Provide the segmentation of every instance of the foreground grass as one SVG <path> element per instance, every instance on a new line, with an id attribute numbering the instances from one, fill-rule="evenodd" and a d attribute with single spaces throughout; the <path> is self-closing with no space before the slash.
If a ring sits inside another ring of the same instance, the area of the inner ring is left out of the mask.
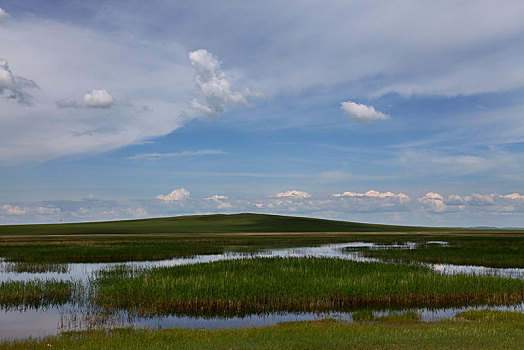
<path id="1" fill-rule="evenodd" d="M 497 277 L 456 275 L 442 275 L 419 266 L 396 264 L 364 263 L 322 258 L 264 258 L 221 262 L 137 271 L 122 268 L 102 272 L 96 282 L 96 304 L 110 310 L 125 309 L 142 314 L 188 313 L 193 314 L 236 314 L 285 310 L 294 311 L 346 310 L 357 307 L 377 306 L 392 307 L 419 306 L 431 306 L 438 307 L 476 303 L 497 304 L 520 302 L 524 300 L 524 281 Z"/>
<path id="2" fill-rule="evenodd" d="M 378 258 L 386 260 L 402 262 L 411 262 L 415 261 L 433 263 L 442 263 L 464 265 L 476 265 L 507 268 L 512 267 L 520 268 L 524 266 L 524 239 L 519 237 L 514 237 L 502 239 L 495 239 L 489 237 L 479 238 L 473 238 L 469 237 L 460 239 L 451 239 L 448 246 L 443 246 L 432 244 L 422 245 L 414 249 L 397 249 L 377 250 L 361 249 L 365 256 Z"/>
<path id="3" fill-rule="evenodd" d="M 125 329 L 109 331 L 90 331 L 65 334 L 40 340 L 27 340 L 0 344 L 3 349 L 47 349 L 51 348 L 68 349 L 291 349 L 347 349 L 351 348 L 370 349 L 519 349 L 524 348 L 524 318 L 522 314 L 508 313 L 494 314 L 488 311 L 483 311 L 473 315 L 432 323 L 424 323 L 415 321 L 398 323 L 389 321 L 372 324 L 349 324 L 328 320 L 308 322 L 296 322 L 280 324 L 272 327 L 226 330 L 188 330 L 180 329 L 158 330 L 143 330 Z"/>

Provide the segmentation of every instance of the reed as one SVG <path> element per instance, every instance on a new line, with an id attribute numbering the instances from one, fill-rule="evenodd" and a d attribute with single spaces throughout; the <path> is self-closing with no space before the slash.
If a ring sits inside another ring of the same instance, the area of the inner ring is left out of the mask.
<path id="1" fill-rule="evenodd" d="M 93 283 L 95 292 L 94 303 L 109 310 L 124 309 L 143 314 L 187 313 L 192 314 L 238 314 L 251 312 L 296 311 L 348 310 L 366 307 L 439 307 L 472 304 L 508 304 L 524 301 L 524 281 L 497 277 L 456 275 L 440 275 L 420 266 L 396 264 L 362 263 L 322 258 L 264 258 L 221 262 L 145 270 L 121 268 L 101 272 Z"/>
<path id="2" fill-rule="evenodd" d="M 377 258 L 385 260 L 401 262 L 416 262 L 439 263 L 463 265 L 472 265 L 507 268 L 513 267 L 518 268 L 524 267 L 524 239 L 512 238 L 500 239 L 495 242 L 490 239 L 470 239 L 465 240 L 463 239 L 459 240 L 455 239 L 449 240 L 449 246 L 441 246 L 433 244 L 423 244 L 414 249 L 386 249 L 375 250 L 367 249 L 360 249 L 364 256 Z"/>
<path id="3" fill-rule="evenodd" d="M 38 308 L 61 305 L 68 303 L 76 302 L 81 293 L 82 287 L 81 283 L 70 281 L 65 281 L 49 280 L 45 281 L 37 280 L 29 281 L 5 281 L 0 283 L 0 306 L 5 309 L 16 308 Z"/>

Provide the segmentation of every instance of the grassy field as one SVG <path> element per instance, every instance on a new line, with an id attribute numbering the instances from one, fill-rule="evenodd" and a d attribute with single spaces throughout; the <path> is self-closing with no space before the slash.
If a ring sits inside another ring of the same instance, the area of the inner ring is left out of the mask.
<path id="1" fill-rule="evenodd" d="M 96 303 L 108 310 L 124 309 L 143 314 L 183 313 L 188 314 L 238 314 L 273 311 L 310 311 L 343 310 L 366 307 L 384 307 L 429 306 L 436 307 L 473 304 L 500 304 L 520 302 L 524 300 L 524 280 L 495 277 L 438 274 L 420 266 L 399 264 L 363 263 L 323 258 L 265 258 L 229 261 L 136 271 L 125 268 L 112 269 L 101 273 L 96 281 Z"/>
<path id="2" fill-rule="evenodd" d="M 438 231 L 443 229 L 437 228 L 370 224 L 299 217 L 243 213 L 245 214 L 232 214 L 200 215 L 160 218 L 118 221 L 81 223 L 29 225 L 8 225 L 0 226 L 0 235 L 36 235 L 65 234 L 140 234 L 163 233 L 249 233 L 272 232 L 401 232 Z"/>
<path id="3" fill-rule="evenodd" d="M 1 349 L 189 349 L 341 349 L 452 349 L 522 349 L 524 345 L 524 318 L 523 314 L 481 311 L 460 315 L 455 319 L 431 323 L 424 323 L 403 317 L 386 319 L 372 324 L 347 324 L 331 320 L 285 323 L 270 327 L 228 330 L 195 330 L 175 329 L 150 331 L 146 330 L 122 329 L 110 331 L 90 331 L 64 334 L 39 340 L 30 340 L 0 343 Z"/>
<path id="4" fill-rule="evenodd" d="M 281 248 L 358 241 L 389 243 L 408 241 L 422 242 L 430 239 L 461 240 L 474 236 L 486 242 L 474 247 L 497 245 L 503 249 L 517 245 L 524 246 L 524 231 L 448 229 L 364 224 L 347 222 L 269 215 L 247 214 L 213 215 L 107 222 L 71 224 L 0 226 L 0 256 L 9 261 L 31 263 L 104 262 L 116 261 L 155 260 L 202 254 L 215 254 L 230 251 L 249 252 L 267 248 Z M 497 257 L 501 262 L 516 260 L 507 258 L 513 251 L 507 250 L 508 254 Z M 486 254 L 477 254 L 479 258 Z"/>

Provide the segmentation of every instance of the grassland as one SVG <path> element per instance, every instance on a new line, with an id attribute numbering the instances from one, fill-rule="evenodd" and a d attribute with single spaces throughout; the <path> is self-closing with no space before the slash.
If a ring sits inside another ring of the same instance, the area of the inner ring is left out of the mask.
<path id="1" fill-rule="evenodd" d="M 367 307 L 395 307 L 418 306 L 437 307 L 470 304 L 506 304 L 524 301 L 524 281 L 497 277 L 454 275 L 440 275 L 420 266 L 397 264 L 363 263 L 323 258 L 265 258 L 231 261 L 221 261 L 212 263 L 133 271 L 126 268 L 114 269 L 101 273 L 96 282 L 96 303 L 108 310 L 124 309 L 141 314 L 162 314 L 173 313 L 196 314 L 237 314 L 276 311 L 310 311 L 343 310 Z"/>
<path id="2" fill-rule="evenodd" d="M 409 349 L 522 349 L 524 342 L 524 318 L 522 314 L 483 311 L 454 319 L 431 323 L 425 323 L 414 320 L 408 322 L 392 319 L 370 324 L 350 324 L 329 320 L 306 322 L 285 323 L 270 327 L 227 330 L 197 330 L 175 329 L 150 331 L 146 330 L 122 329 L 110 331 L 91 331 L 68 333 L 39 340 L 28 340 L 0 343 L 2 349 L 140 349 L 313 349 Z"/>
<path id="3" fill-rule="evenodd" d="M 268 248 L 279 248 L 359 241 L 387 243 L 396 243 L 406 241 L 422 242 L 433 239 L 461 241 L 476 237 L 478 243 L 473 249 L 492 246 L 499 246 L 503 249 L 514 246 L 524 246 L 524 231 L 484 230 L 466 230 L 376 225 L 303 218 L 249 214 L 236 214 L 234 215 L 213 215 L 92 223 L 45 225 L 28 225 L 0 226 L 0 255 L 9 261 L 31 263 L 108 262 L 117 262 L 137 260 L 155 260 L 202 254 L 217 254 L 226 251 L 237 251 L 248 252 Z M 507 248 L 508 254 L 493 257 L 494 262 L 516 261 L 507 257 L 513 253 Z M 482 258 L 485 253 L 475 255 Z"/>
<path id="4" fill-rule="evenodd" d="M 8 225 L 0 226 L 0 235 L 38 235 L 61 234 L 135 234 L 168 233 L 236 233 L 287 232 L 402 232 L 437 231 L 443 229 L 424 227 L 384 225 L 350 222 L 286 216 L 243 213 L 245 214 L 231 214 L 201 215 L 132 220 L 118 221 L 60 224 L 24 225 Z"/>

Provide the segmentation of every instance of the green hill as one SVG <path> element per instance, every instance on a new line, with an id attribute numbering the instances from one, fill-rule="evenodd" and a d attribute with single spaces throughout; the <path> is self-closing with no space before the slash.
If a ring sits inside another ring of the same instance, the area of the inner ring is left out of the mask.
<path id="1" fill-rule="evenodd" d="M 245 213 L 243 214 L 230 214 L 200 215 L 117 221 L 78 223 L 56 224 L 21 225 L 6 225 L 0 226 L 0 235 L 92 234 L 118 234 L 177 233 L 239 233 L 286 232 L 384 232 L 435 231 L 439 228 L 369 224 L 299 217 Z"/>

